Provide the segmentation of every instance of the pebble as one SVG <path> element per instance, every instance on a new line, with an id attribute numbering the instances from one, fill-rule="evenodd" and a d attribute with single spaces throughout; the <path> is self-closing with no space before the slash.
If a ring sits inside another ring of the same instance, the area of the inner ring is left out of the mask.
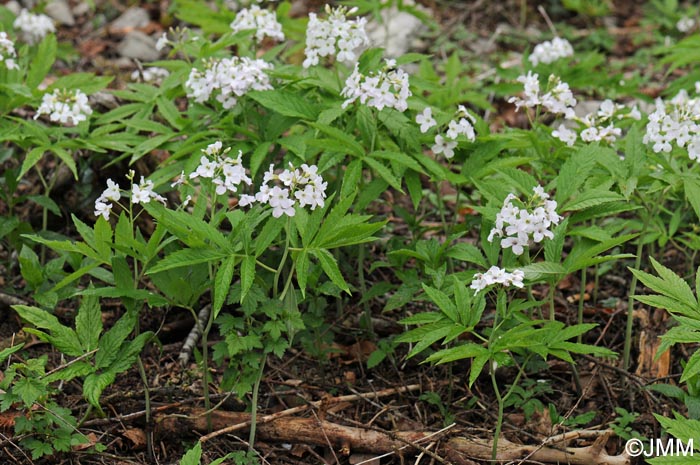
<path id="1" fill-rule="evenodd" d="M 131 7 L 124 12 L 123 14 L 113 21 L 109 28 L 113 31 L 125 33 L 133 30 L 147 26 L 150 22 L 150 18 L 148 13 L 145 9 L 138 7 Z"/>
<path id="2" fill-rule="evenodd" d="M 66 1 L 67 0 L 51 0 L 45 7 L 44 12 L 50 17 L 60 24 L 68 26 L 72 26 L 75 25 L 75 19 L 70 7 Z"/>
<path id="3" fill-rule="evenodd" d="M 156 40 L 141 31 L 133 30 L 128 32 L 124 38 L 116 48 L 122 57 L 136 59 L 147 62 L 157 60 L 160 56 L 159 52 L 155 49 Z"/>

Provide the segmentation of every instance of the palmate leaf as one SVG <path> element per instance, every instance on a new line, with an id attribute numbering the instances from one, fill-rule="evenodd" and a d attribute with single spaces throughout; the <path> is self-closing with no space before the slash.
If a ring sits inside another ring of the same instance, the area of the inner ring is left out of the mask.
<path id="1" fill-rule="evenodd" d="M 27 329 L 27 331 L 38 336 L 40 339 L 48 342 L 61 352 L 69 356 L 77 357 L 83 355 L 84 352 L 77 335 L 74 330 L 62 325 L 55 316 L 44 310 L 35 307 L 22 305 L 15 305 L 11 307 L 20 315 L 20 317 L 38 328 L 48 331 L 46 332 L 33 329 Z"/>
<path id="2" fill-rule="evenodd" d="M 661 296 L 635 296 L 636 299 L 650 305 L 662 307 L 671 312 L 680 314 L 695 318 L 700 318 L 700 313 L 697 300 L 689 285 L 681 278 L 672 271 L 660 264 L 650 256 L 651 263 L 659 277 L 653 275 L 640 270 L 629 269 L 642 283 Z"/>

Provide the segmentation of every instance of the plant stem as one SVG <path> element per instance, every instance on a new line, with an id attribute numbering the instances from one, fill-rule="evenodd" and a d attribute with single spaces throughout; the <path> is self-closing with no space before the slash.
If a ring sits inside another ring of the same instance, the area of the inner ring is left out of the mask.
<path id="1" fill-rule="evenodd" d="M 209 381 L 208 358 L 208 335 L 213 324 L 214 316 L 214 312 L 210 309 L 207 321 L 206 327 L 202 329 L 201 333 L 202 353 L 203 388 L 203 393 L 206 415 L 207 431 L 208 433 L 212 431 L 211 406 L 211 402 L 209 392 Z M 200 325 L 199 318 L 195 314 L 195 324 Z"/>
<path id="2" fill-rule="evenodd" d="M 554 294 L 556 285 L 553 281 L 550 285 L 548 293 L 549 309 L 549 318 L 551 321 L 555 321 L 555 315 Z"/>
<path id="3" fill-rule="evenodd" d="M 627 318 L 625 332 L 625 338 L 623 354 L 623 370 L 629 370 L 632 337 L 634 300 L 637 282 L 637 277 L 633 273 L 628 299 Z M 650 212 L 648 212 L 644 220 L 642 230 L 638 239 L 634 269 L 640 271 L 642 255 L 644 247 L 643 241 L 651 218 Z"/>
<path id="4" fill-rule="evenodd" d="M 580 326 L 583 322 L 584 298 L 585 291 L 586 287 L 587 273 L 587 267 L 583 267 L 581 274 L 581 282 L 579 300 L 578 305 L 578 309 L 577 322 Z M 581 344 L 582 338 L 582 334 L 579 334 L 577 338 L 577 342 Z"/>
<path id="5" fill-rule="evenodd" d="M 277 299 L 278 293 L 279 295 L 278 288 L 279 279 L 285 264 L 289 251 L 290 239 L 291 217 L 287 217 L 287 221 L 285 243 L 283 254 L 278 267 L 275 273 L 273 283 L 273 297 Z"/>
<path id="6" fill-rule="evenodd" d="M 494 365 L 495 361 L 492 359 L 489 360 L 492 384 L 498 403 L 498 414 L 496 428 L 495 430 L 492 448 L 492 460 L 495 461 L 497 456 L 499 438 L 501 433 L 503 418 L 504 400 L 500 393 L 495 375 L 496 373 L 496 368 Z"/>
<path id="7" fill-rule="evenodd" d="M 264 370 L 266 363 L 266 355 L 264 355 L 260 365 L 259 373 L 255 382 L 252 395 L 251 418 L 250 432 L 249 437 L 249 451 L 253 453 L 254 447 L 254 443 L 256 431 L 258 397 L 260 384 L 262 379 Z"/>

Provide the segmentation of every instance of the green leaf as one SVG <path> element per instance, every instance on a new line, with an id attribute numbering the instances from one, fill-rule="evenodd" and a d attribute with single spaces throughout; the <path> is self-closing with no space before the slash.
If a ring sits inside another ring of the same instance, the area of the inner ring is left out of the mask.
<path id="1" fill-rule="evenodd" d="M 53 199 L 44 195 L 31 195 L 26 198 L 36 203 L 45 209 L 58 216 L 61 216 L 61 211 L 59 207 Z"/>
<path id="2" fill-rule="evenodd" d="M 232 280 L 237 257 L 231 256 L 221 262 L 221 263 L 215 277 L 214 290 L 214 297 L 212 305 L 213 318 L 217 317 L 224 304 L 225 300 L 228 295 Z"/>
<path id="3" fill-rule="evenodd" d="M 558 225 L 556 227 L 553 232 L 554 236 L 553 239 L 545 241 L 544 247 L 545 249 L 545 261 L 556 263 L 562 261 L 563 246 L 567 231 L 568 221 L 568 217 Z"/>
<path id="4" fill-rule="evenodd" d="M 561 205 L 573 195 L 585 181 L 595 164 L 595 158 L 591 155 L 599 148 L 592 145 L 585 145 L 573 153 L 563 164 L 556 179 L 556 192 L 555 199 Z"/>
<path id="5" fill-rule="evenodd" d="M 362 178 L 362 161 L 358 159 L 352 161 L 345 167 L 340 194 L 340 198 L 346 198 L 358 189 Z"/>
<path id="6" fill-rule="evenodd" d="M 103 329 L 101 308 L 97 297 L 87 296 L 83 298 L 75 319 L 76 330 L 77 336 L 83 348 L 86 353 L 94 349 L 98 348 L 99 337 Z"/>
<path id="7" fill-rule="evenodd" d="M 245 94 L 265 107 L 285 116 L 300 118 L 311 121 L 315 121 L 318 117 L 319 111 L 317 106 L 312 105 L 307 97 L 301 95 L 299 91 L 292 91 L 285 89 L 277 89 L 265 91 L 254 91 Z"/>
<path id="8" fill-rule="evenodd" d="M 470 263 L 476 264 L 484 268 L 488 268 L 488 264 L 481 251 L 474 245 L 466 243 L 458 243 L 448 249 L 446 255 L 452 258 Z"/>
<path id="9" fill-rule="evenodd" d="M 358 157 L 364 156 L 365 150 L 363 146 L 353 137 L 345 132 L 333 127 L 327 125 L 316 123 L 311 123 L 311 126 L 327 135 L 341 143 L 345 150 Z"/>
<path id="10" fill-rule="evenodd" d="M 19 395 L 26 407 L 30 407 L 45 394 L 46 394 L 47 386 L 38 379 L 29 377 L 23 377 L 14 382 L 13 392 Z"/>
<path id="11" fill-rule="evenodd" d="M 30 89 L 36 89 L 46 76 L 54 63 L 56 55 L 57 46 L 57 42 L 55 34 L 47 34 L 37 47 L 37 53 L 32 61 L 27 74 L 26 83 Z"/>
<path id="12" fill-rule="evenodd" d="M 423 283 L 422 286 L 424 290 L 429 297 L 448 318 L 454 322 L 458 322 L 459 318 L 456 306 L 448 296 L 441 291 Z"/>
<path id="13" fill-rule="evenodd" d="M 419 173 L 425 174 L 425 171 L 421 165 L 415 160 L 409 156 L 403 153 L 399 152 L 382 150 L 383 151 L 374 151 L 367 155 L 368 157 L 379 158 L 389 160 L 396 163 L 401 166 L 411 169 Z"/>
<path id="14" fill-rule="evenodd" d="M 448 363 L 460 360 L 482 356 L 488 356 L 488 349 L 473 343 L 467 343 L 438 351 L 426 358 L 426 362 L 435 362 L 438 364 Z"/>
<path id="15" fill-rule="evenodd" d="M 270 217 L 255 240 L 255 256 L 258 257 L 268 250 L 271 244 L 279 237 L 281 232 L 284 227 L 284 222 L 274 217 Z"/>
<path id="16" fill-rule="evenodd" d="M 566 203 L 561 207 L 561 211 L 577 211 L 597 206 L 606 203 L 624 200 L 624 197 L 614 192 L 603 189 L 589 189 L 577 196 L 572 200 Z"/>
<path id="17" fill-rule="evenodd" d="M 117 356 L 118 351 L 122 344 L 133 330 L 137 321 L 137 313 L 134 311 L 128 311 L 99 339 L 98 346 L 98 351 L 95 358 L 95 368 L 99 369 L 108 367 L 114 361 Z"/>
<path id="18" fill-rule="evenodd" d="M 563 277 L 566 273 L 566 269 L 558 263 L 548 262 L 545 261 L 532 264 L 521 268 L 525 274 L 525 278 L 531 280 L 537 280 L 548 276 Z"/>
<path id="19" fill-rule="evenodd" d="M 115 381 L 117 373 L 110 371 L 106 371 L 101 373 L 93 373 L 88 375 L 83 382 L 83 396 L 91 405 L 101 411 L 101 408 L 99 400 L 103 391 Z"/>
<path id="20" fill-rule="evenodd" d="M 331 280 L 337 286 L 349 294 L 351 293 L 339 269 L 336 261 L 332 254 L 324 249 L 313 249 L 311 252 L 319 261 L 324 272 Z"/>
<path id="21" fill-rule="evenodd" d="M 20 271 L 23 277 L 32 289 L 36 289 L 44 282 L 44 276 L 43 269 L 38 256 L 32 249 L 25 245 L 23 245 L 18 258 L 20 266 Z"/>
<path id="22" fill-rule="evenodd" d="M 19 173 L 17 177 L 18 179 L 23 177 L 43 156 L 47 149 L 43 147 L 37 147 L 28 152 L 23 162 Z"/>
<path id="23" fill-rule="evenodd" d="M 182 458 L 179 465 L 200 465 L 200 462 L 202 454 L 202 449 L 201 442 L 197 441 L 195 445 L 192 449 L 188 450 L 186 454 Z"/>
<path id="24" fill-rule="evenodd" d="M 400 180 L 395 177 L 389 169 L 384 165 L 376 160 L 369 158 L 364 158 L 363 161 L 377 172 L 381 178 L 398 191 L 403 193 Z"/>
<path id="25" fill-rule="evenodd" d="M 40 339 L 49 342 L 58 350 L 66 355 L 76 357 L 83 355 L 83 350 L 76 334 L 72 329 L 62 325 L 55 316 L 48 312 L 35 307 L 22 305 L 13 305 L 12 307 L 20 316 L 20 317 L 38 328 L 46 330 L 50 332 L 50 334 L 32 329 L 25 330 L 37 335 Z"/>
<path id="26" fill-rule="evenodd" d="M 240 302 L 243 303 L 243 301 L 250 290 L 253 284 L 255 276 L 255 272 L 256 260 L 254 256 L 250 256 L 246 255 L 243 259 L 241 265 L 241 295 Z"/>
<path id="27" fill-rule="evenodd" d="M 308 279 L 308 270 L 310 262 L 309 259 L 309 255 L 306 249 L 303 249 L 297 256 L 295 262 L 295 268 L 297 277 L 297 281 L 303 296 L 305 297 L 305 291 Z"/>
<path id="28" fill-rule="evenodd" d="M 226 258 L 228 254 L 224 251 L 219 250 L 215 250 L 211 248 L 186 248 L 167 254 L 163 259 L 158 262 L 145 273 L 148 275 L 158 273 L 167 270 L 178 268 L 187 267 L 201 263 L 218 261 Z"/>
<path id="29" fill-rule="evenodd" d="M 690 379 L 697 375 L 700 371 L 700 350 L 696 350 L 689 359 L 684 368 L 682 376 L 680 380 L 681 383 L 686 382 Z"/>

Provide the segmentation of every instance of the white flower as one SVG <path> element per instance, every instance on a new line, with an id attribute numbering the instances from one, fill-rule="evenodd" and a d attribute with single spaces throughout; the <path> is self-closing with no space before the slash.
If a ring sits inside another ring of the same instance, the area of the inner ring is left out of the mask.
<path id="1" fill-rule="evenodd" d="M 435 155 L 443 153 L 446 158 L 451 159 L 454 155 L 454 149 L 457 145 L 457 142 L 453 140 L 451 141 L 447 141 L 439 134 L 435 136 L 435 143 L 431 149 Z"/>
<path id="2" fill-rule="evenodd" d="M 682 33 L 686 33 L 690 31 L 694 28 L 696 23 L 694 19 L 686 16 L 684 16 L 675 24 L 678 31 Z"/>
<path id="3" fill-rule="evenodd" d="M 135 81 L 141 80 L 146 83 L 151 83 L 155 84 L 160 85 L 165 78 L 169 76 L 169 71 L 163 68 L 157 67 L 150 67 L 142 70 L 135 70 L 131 75 L 131 79 Z"/>
<path id="4" fill-rule="evenodd" d="M 49 33 L 55 32 L 55 27 L 52 20 L 48 16 L 41 14 L 36 15 L 31 13 L 26 9 L 22 9 L 13 24 L 13 27 L 19 31 L 20 38 L 25 42 L 31 45 L 38 43 Z"/>
<path id="5" fill-rule="evenodd" d="M 243 9 L 238 12 L 235 19 L 230 25 L 231 29 L 235 32 L 251 29 L 255 31 L 255 36 L 258 42 L 261 42 L 265 36 L 281 41 L 285 39 L 281 25 L 277 20 L 276 15 L 273 11 L 261 9 L 258 5 L 253 5 L 248 9 Z"/>
<path id="6" fill-rule="evenodd" d="M 163 32 L 161 36 L 157 41 L 155 47 L 157 51 L 160 51 L 170 44 L 170 41 L 168 40 L 167 33 Z"/>
<path id="7" fill-rule="evenodd" d="M 540 62 L 548 64 L 565 57 L 573 56 L 574 52 L 573 48 L 568 40 L 556 37 L 551 41 L 546 41 L 535 46 L 533 52 L 529 57 L 529 61 L 536 67 Z"/>
<path id="8" fill-rule="evenodd" d="M 557 201 L 549 200 L 549 196 L 541 186 L 534 186 L 533 195 L 528 204 L 534 206 L 532 212 L 525 208 L 518 208 L 511 202 L 517 198 L 512 194 L 506 197 L 501 210 L 496 217 L 495 227 L 489 232 L 488 241 L 492 242 L 496 236 L 501 238 L 501 248 L 511 248 L 514 254 L 521 255 L 531 239 L 538 244 L 545 238 L 553 239 L 551 226 L 559 224 L 561 217 L 556 213 Z"/>
<path id="9" fill-rule="evenodd" d="M 436 121 L 432 115 L 432 110 L 430 107 L 426 107 L 421 114 L 416 115 L 416 122 L 420 125 L 420 129 L 421 133 L 425 133 L 431 128 L 437 125 Z"/>
<path id="10" fill-rule="evenodd" d="M 265 71 L 272 69 L 272 65 L 260 59 L 255 60 L 245 57 L 233 57 L 229 59 L 211 59 L 205 62 L 205 67 L 203 71 L 193 68 L 185 85 L 188 97 L 192 98 L 200 104 L 208 100 L 214 94 L 217 101 L 222 102 L 224 109 L 231 109 L 237 102 L 237 98 L 242 96 L 251 90 L 272 90 L 269 78 Z"/>
<path id="11" fill-rule="evenodd" d="M 572 146 L 576 143 L 577 136 L 576 132 L 572 130 L 566 128 L 565 124 L 560 124 L 558 128 L 551 133 L 556 138 L 567 144 L 568 146 Z"/>
<path id="12" fill-rule="evenodd" d="M 353 72 L 347 79 L 344 88 L 340 95 L 347 98 L 341 107 L 345 108 L 359 98 L 361 103 L 381 111 L 385 107 L 390 107 L 402 112 L 408 108 L 407 99 L 412 93 L 409 88 L 409 78 L 407 73 L 400 69 L 393 69 L 391 62 L 387 60 L 385 68 L 378 72 L 371 72 L 366 76 L 359 72 L 359 64 L 356 64 Z"/>
<path id="13" fill-rule="evenodd" d="M 121 197 L 120 186 L 116 183 L 111 180 L 112 179 L 107 179 L 107 189 L 102 193 L 101 198 L 114 201 L 119 201 Z"/>
<path id="14" fill-rule="evenodd" d="M 687 92 L 683 90 L 668 102 L 657 98 L 656 110 L 649 115 L 643 142 L 652 145 L 653 152 L 670 152 L 674 145 L 680 148 L 686 148 L 691 159 L 698 160 L 698 142 L 700 142 L 700 98 L 690 98 Z"/>
<path id="15" fill-rule="evenodd" d="M 306 68 L 318 64 L 321 57 L 331 56 L 337 53 L 337 60 L 343 62 L 351 62 L 356 60 L 355 49 L 369 45 L 369 39 L 365 31 L 365 26 L 368 21 L 364 18 L 358 18 L 353 21 L 346 20 L 346 16 L 354 13 L 357 9 L 348 10 L 343 6 L 333 9 L 326 5 L 327 19 L 319 19 L 315 13 L 310 13 L 306 34 L 305 59 L 302 66 Z"/>
<path id="16" fill-rule="evenodd" d="M 496 266 L 493 266 L 484 273 L 477 273 L 474 277 L 472 282 L 470 288 L 475 290 L 475 295 L 482 290 L 494 284 L 500 284 L 506 287 L 514 286 L 520 288 L 524 286 L 523 282 L 524 274 L 522 270 L 517 269 L 510 273 Z"/>
<path id="17" fill-rule="evenodd" d="M 19 69 L 19 66 L 15 63 L 16 53 L 14 44 L 9 38 L 6 32 L 0 30 L 0 63 L 4 63 L 5 66 L 8 70 Z"/>
<path id="18" fill-rule="evenodd" d="M 103 216 L 104 220 L 108 220 L 111 211 L 112 205 L 104 202 L 98 199 L 95 203 L 95 207 L 94 216 Z"/>
<path id="19" fill-rule="evenodd" d="M 273 164 L 264 175 L 264 183 L 254 197 L 249 195 L 243 195 L 239 201 L 239 205 L 244 206 L 250 205 L 256 201 L 262 203 L 268 203 L 273 209 L 273 216 L 277 218 L 283 215 L 294 216 L 296 203 L 301 207 L 309 207 L 312 211 L 317 207 L 324 207 L 325 201 L 327 184 L 318 173 L 318 166 L 304 164 L 298 169 L 290 164 L 290 167 L 279 174 L 275 174 Z M 272 181 L 279 181 L 284 187 L 267 185 Z"/>
<path id="20" fill-rule="evenodd" d="M 550 91 L 540 96 L 539 76 L 529 71 L 527 75 L 521 75 L 516 80 L 524 84 L 524 89 L 523 98 L 519 97 L 511 97 L 507 102 L 516 104 L 516 111 L 524 106 L 529 108 L 541 105 L 548 111 L 555 114 L 563 114 L 565 118 L 570 119 L 576 117 L 573 108 L 577 103 L 567 83 L 563 82 L 556 76 L 550 74 L 549 81 L 549 85 Z"/>
<path id="21" fill-rule="evenodd" d="M 185 183 L 186 177 L 184 171 L 185 170 L 183 170 L 176 180 L 172 183 L 171 184 L 171 188 L 175 188 L 180 186 L 181 185 Z"/>
<path id="22" fill-rule="evenodd" d="M 230 149 L 229 147 L 222 151 L 222 141 L 216 141 L 201 151 L 205 154 L 200 157 L 200 163 L 194 172 L 190 173 L 190 179 L 203 178 L 211 179 L 215 187 L 215 191 L 217 195 L 223 195 L 228 191 L 232 193 L 237 193 L 239 184 L 244 183 L 248 185 L 252 185 L 252 181 L 247 175 L 245 169 L 242 164 L 242 151 L 239 151 L 236 158 L 232 158 L 228 156 Z"/>
<path id="23" fill-rule="evenodd" d="M 79 90 L 70 91 L 57 89 L 51 94 L 43 94 L 42 102 L 33 119 L 38 119 L 41 114 L 48 114 L 51 121 L 63 124 L 76 125 L 82 121 L 87 120 L 87 117 L 92 114 L 92 110 L 89 105 L 87 96 Z"/>
<path id="24" fill-rule="evenodd" d="M 131 201 L 134 204 L 142 204 L 150 202 L 152 200 L 158 200 L 164 204 L 166 203 L 166 199 L 153 191 L 154 185 L 153 181 L 149 180 L 146 181 L 143 176 L 141 176 L 139 185 L 135 184 L 132 186 Z"/>

